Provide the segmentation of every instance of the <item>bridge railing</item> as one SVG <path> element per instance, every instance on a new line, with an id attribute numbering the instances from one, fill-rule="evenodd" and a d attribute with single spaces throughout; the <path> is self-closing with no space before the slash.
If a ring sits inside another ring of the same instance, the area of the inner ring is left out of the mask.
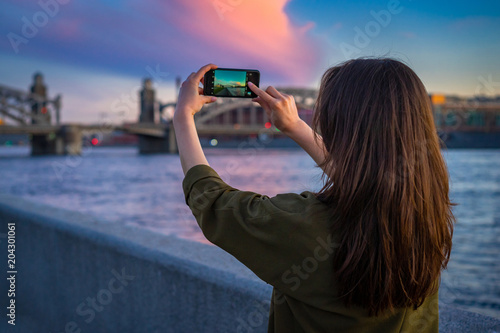
<path id="1" fill-rule="evenodd" d="M 45 98 L 37 94 L 6 86 L 0 84 L 0 113 L 5 117 L 16 124 L 21 125 L 26 125 L 31 123 L 50 124 L 51 114 L 55 112 L 56 118 L 56 124 L 59 124 L 61 103 L 61 96 L 59 95 L 52 99 Z"/>

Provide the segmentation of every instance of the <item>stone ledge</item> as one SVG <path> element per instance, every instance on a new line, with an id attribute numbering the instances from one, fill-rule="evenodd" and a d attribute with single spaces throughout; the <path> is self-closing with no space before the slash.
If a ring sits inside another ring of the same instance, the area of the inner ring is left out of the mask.
<path id="1" fill-rule="evenodd" d="M 49 332 L 146 332 L 266 332 L 271 287 L 257 278 L 254 274 L 234 258 L 217 247 L 157 234 L 149 231 L 106 222 L 76 212 L 55 208 L 2 194 L 0 198 L 0 233 L 6 233 L 8 222 L 16 222 L 16 260 L 18 272 L 16 283 L 17 325 L 13 327 L 2 320 L 0 326 L 2 332 L 31 332 L 33 327 Z M 442 305 L 440 309 L 440 332 L 500 332 L 500 320 Z M 126 285 L 120 285 L 116 275 L 127 275 Z M 7 306 L 7 297 L 1 297 L 0 306 Z M 1 279 L 0 288 L 7 290 L 7 282 Z M 0 238 L 0 247 L 5 246 L 6 238 Z M 6 271 L 6 262 L 2 261 L 1 268 Z"/>

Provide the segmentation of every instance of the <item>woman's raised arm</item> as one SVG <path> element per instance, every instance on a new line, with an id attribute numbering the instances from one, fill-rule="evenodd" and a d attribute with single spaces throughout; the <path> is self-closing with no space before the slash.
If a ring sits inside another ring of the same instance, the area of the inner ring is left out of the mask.
<path id="1" fill-rule="evenodd" d="M 249 88 L 259 97 L 252 99 L 261 105 L 273 124 L 277 128 L 292 139 L 309 154 L 319 166 L 325 161 L 326 151 L 320 136 L 312 130 L 312 128 L 299 117 L 295 101 L 293 96 L 281 93 L 270 85 L 265 91 L 249 82 Z"/>
<path id="2" fill-rule="evenodd" d="M 202 90 L 199 86 L 199 82 L 203 82 L 203 75 L 210 70 L 218 67 L 212 64 L 208 64 L 195 73 L 193 72 L 183 83 L 181 87 L 173 119 L 173 123 L 182 167 L 184 174 L 192 167 L 196 165 L 203 164 L 208 165 L 208 164 L 200 143 L 194 121 L 194 115 L 202 109 L 203 105 L 216 101 L 216 97 L 206 96 L 202 95 Z"/>

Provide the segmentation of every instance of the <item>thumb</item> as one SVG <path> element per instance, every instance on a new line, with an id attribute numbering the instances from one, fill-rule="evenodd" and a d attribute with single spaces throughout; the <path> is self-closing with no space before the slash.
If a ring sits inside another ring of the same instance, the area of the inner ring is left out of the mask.
<path id="1" fill-rule="evenodd" d="M 212 103 L 216 101 L 218 99 L 214 96 L 203 96 L 202 99 L 203 103 L 206 104 Z"/>

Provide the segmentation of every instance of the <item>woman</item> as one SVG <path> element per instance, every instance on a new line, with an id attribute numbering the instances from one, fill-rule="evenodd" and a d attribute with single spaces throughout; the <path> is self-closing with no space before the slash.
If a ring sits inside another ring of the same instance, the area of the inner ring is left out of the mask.
<path id="1" fill-rule="evenodd" d="M 298 143 L 324 171 L 324 187 L 317 193 L 308 192 L 282 194 L 272 197 L 238 190 L 227 185 L 207 163 L 198 139 L 193 117 L 205 104 L 213 102 L 216 98 L 201 95 L 199 85 L 205 73 L 217 66 L 209 64 L 193 74 L 183 83 L 174 117 L 174 124 L 182 167 L 185 174 L 183 185 L 186 200 L 207 239 L 233 255 L 266 282 L 273 286 L 268 332 L 438 332 L 438 292 L 440 272 L 446 267 L 451 250 L 454 219 L 448 194 L 449 189 L 447 168 L 441 154 L 428 96 L 421 81 L 409 67 L 393 59 L 356 59 L 329 69 L 323 76 L 315 109 L 312 129 L 299 118 L 293 97 L 281 93 L 272 87 L 262 90 L 253 85 L 249 87 L 259 96 L 253 100 L 260 104 L 275 126 Z"/>

